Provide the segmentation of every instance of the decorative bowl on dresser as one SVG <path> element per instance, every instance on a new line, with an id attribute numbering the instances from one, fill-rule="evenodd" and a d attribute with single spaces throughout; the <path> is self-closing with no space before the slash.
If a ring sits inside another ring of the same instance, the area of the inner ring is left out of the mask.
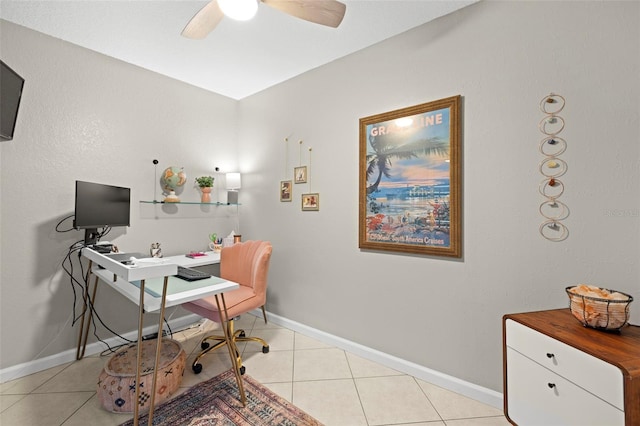
<path id="1" fill-rule="evenodd" d="M 640 426 L 640 327 L 629 325 L 616 332 L 607 332 L 585 327 L 574 318 L 569 309 L 552 310 L 504 315 L 502 320 L 503 330 L 503 364 L 504 408 L 505 416 L 512 424 L 522 426 L 553 426 L 557 425 L 596 426 Z"/>

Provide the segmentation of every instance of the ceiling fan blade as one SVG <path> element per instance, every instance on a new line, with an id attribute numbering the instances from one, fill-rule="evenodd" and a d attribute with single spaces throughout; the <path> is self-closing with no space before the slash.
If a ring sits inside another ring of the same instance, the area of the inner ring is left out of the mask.
<path id="1" fill-rule="evenodd" d="M 346 9 L 346 5 L 336 0 L 260 0 L 264 3 L 283 12 L 298 18 L 315 23 L 335 28 L 339 26 L 344 16 Z"/>
<path id="2" fill-rule="evenodd" d="M 181 33 L 182 36 L 193 39 L 203 39 L 214 29 L 224 16 L 218 5 L 217 0 L 211 0 L 208 4 L 198 11 L 185 27 Z"/>

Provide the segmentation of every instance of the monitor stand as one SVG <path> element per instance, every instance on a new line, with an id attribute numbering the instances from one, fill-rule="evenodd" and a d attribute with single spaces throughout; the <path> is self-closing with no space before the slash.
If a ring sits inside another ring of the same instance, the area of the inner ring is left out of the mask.
<path id="1" fill-rule="evenodd" d="M 97 228 L 91 228 L 89 229 L 85 229 L 85 235 L 84 242 L 85 246 L 90 246 L 96 244 L 99 236 Z"/>

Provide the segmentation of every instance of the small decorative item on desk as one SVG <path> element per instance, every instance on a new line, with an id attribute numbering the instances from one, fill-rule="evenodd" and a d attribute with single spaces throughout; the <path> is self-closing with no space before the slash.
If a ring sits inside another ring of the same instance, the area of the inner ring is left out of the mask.
<path id="1" fill-rule="evenodd" d="M 151 257 L 156 258 L 162 258 L 163 256 L 162 251 L 160 247 L 160 243 L 156 243 L 158 242 L 154 243 L 151 243 L 150 253 Z"/>
<path id="2" fill-rule="evenodd" d="M 197 184 L 200 188 L 202 193 L 201 196 L 201 202 L 206 203 L 211 203 L 211 197 L 210 195 L 212 188 L 214 180 L 213 176 L 202 176 L 195 179 Z"/>
<path id="3" fill-rule="evenodd" d="M 228 247 L 233 246 L 236 241 L 236 236 L 235 231 L 231 231 L 229 235 L 224 238 L 223 237 L 222 243 L 223 247 Z"/>
<path id="4" fill-rule="evenodd" d="M 633 300 L 632 296 L 618 291 L 605 289 L 590 285 L 581 284 L 576 286 L 567 287 L 566 291 L 569 297 L 571 311 L 575 318 L 579 320 L 584 326 L 601 330 L 612 331 L 618 330 L 627 324 L 629 317 L 629 310 L 630 304 Z"/>
<path id="5" fill-rule="evenodd" d="M 217 237 L 217 233 L 213 233 L 209 235 L 209 238 L 211 242 L 209 244 L 209 248 L 216 253 L 220 253 L 220 252 L 222 248 L 222 239 Z"/>
<path id="6" fill-rule="evenodd" d="M 185 256 L 193 259 L 202 257 L 206 256 L 206 253 L 202 252 L 191 252 L 185 255 Z"/>

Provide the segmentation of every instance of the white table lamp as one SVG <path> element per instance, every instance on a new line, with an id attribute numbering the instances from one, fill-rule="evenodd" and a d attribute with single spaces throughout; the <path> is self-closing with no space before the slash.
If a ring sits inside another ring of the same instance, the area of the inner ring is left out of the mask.
<path id="1" fill-rule="evenodd" d="M 226 173 L 226 187 L 228 191 L 227 196 L 228 194 L 227 201 L 230 204 L 238 204 L 238 191 L 241 187 L 241 174 L 237 172 L 231 173 Z"/>

